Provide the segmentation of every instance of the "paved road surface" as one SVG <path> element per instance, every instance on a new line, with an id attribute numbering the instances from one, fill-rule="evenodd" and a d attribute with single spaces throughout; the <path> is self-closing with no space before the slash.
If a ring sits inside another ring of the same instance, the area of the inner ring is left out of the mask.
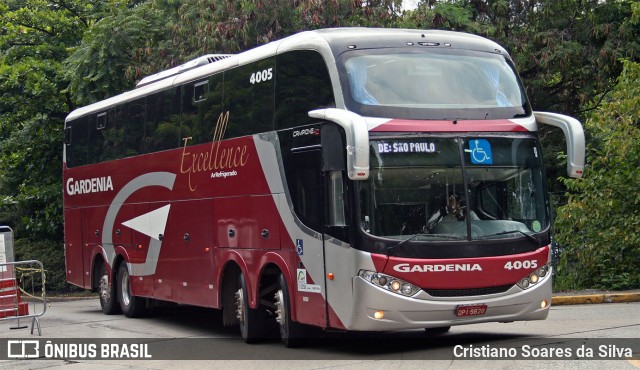
<path id="1" fill-rule="evenodd" d="M 435 368 L 459 369 L 478 368 L 496 369 L 529 368 L 607 368 L 634 369 L 640 367 L 640 303 L 559 306 L 553 307 L 548 320 L 502 324 L 479 324 L 455 327 L 447 334 L 436 337 L 428 336 L 422 331 L 376 334 L 333 334 L 312 342 L 309 346 L 299 349 L 287 349 L 276 339 L 253 345 L 244 344 L 239 338 L 237 328 L 226 328 L 221 325 L 218 311 L 189 307 L 171 307 L 160 309 L 152 317 L 141 319 L 129 319 L 120 315 L 110 316 L 103 315 L 96 299 L 52 303 L 40 321 L 43 339 L 51 339 L 56 343 L 65 341 L 78 342 L 82 337 L 98 343 L 100 339 L 117 338 L 115 342 L 131 341 L 153 343 L 156 347 L 155 358 L 162 357 L 169 360 L 12 360 L 0 362 L 2 368 L 20 369 L 69 367 L 75 369 L 91 368 L 128 369 L 237 368 L 273 369 L 286 368 L 317 369 L 334 368 L 354 369 Z M 619 360 L 507 360 L 493 361 L 482 358 L 462 359 L 454 357 L 453 352 L 473 348 L 522 348 L 527 345 L 538 348 L 574 347 L 582 343 L 598 348 L 601 344 L 616 349 L 631 348 L 633 357 Z M 11 330 L 16 321 L 0 321 L 0 346 L 6 346 L 7 340 L 36 339 L 40 337 L 30 335 L 29 329 Z M 198 357 L 219 360 L 213 361 L 175 360 L 187 352 L 191 358 Z M 22 319 L 20 324 L 31 324 Z"/>

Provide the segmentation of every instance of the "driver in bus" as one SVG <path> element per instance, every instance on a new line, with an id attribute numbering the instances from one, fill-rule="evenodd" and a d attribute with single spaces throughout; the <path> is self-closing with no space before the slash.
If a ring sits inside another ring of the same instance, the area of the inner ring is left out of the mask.
<path id="1" fill-rule="evenodd" d="M 441 222 L 463 221 L 465 217 L 465 213 L 464 198 L 459 194 L 451 194 L 447 200 L 447 204 L 436 211 L 427 222 L 428 228 L 430 231 L 436 225 Z M 478 216 L 476 215 L 474 211 L 469 211 L 471 220 L 479 220 Z"/>

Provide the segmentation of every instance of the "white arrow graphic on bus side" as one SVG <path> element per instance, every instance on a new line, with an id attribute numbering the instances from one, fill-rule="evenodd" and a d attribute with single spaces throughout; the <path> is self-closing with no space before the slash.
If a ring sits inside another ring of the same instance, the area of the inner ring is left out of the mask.
<path id="1" fill-rule="evenodd" d="M 153 172 L 141 175 L 126 183 L 115 196 L 106 214 L 103 226 L 102 241 L 103 253 L 110 266 L 114 266 L 116 254 L 112 238 L 116 218 L 121 208 L 129 197 L 137 191 L 149 187 L 162 187 L 172 191 L 176 178 L 176 174 L 167 172 Z M 155 218 L 145 222 L 132 222 L 137 219 L 127 221 L 127 227 L 131 227 L 135 225 L 141 233 L 154 233 L 151 237 L 147 254 L 146 259 L 144 263 L 131 263 L 127 262 L 127 267 L 129 268 L 130 276 L 145 276 L 154 274 L 158 263 L 158 259 L 163 242 L 159 238 L 159 234 L 158 229 L 164 231 L 168 217 L 169 207 L 167 205 L 165 212 L 156 214 Z M 151 224 L 161 220 L 162 227 L 152 227 Z M 153 214 L 155 211 L 149 212 Z"/>
<path id="2" fill-rule="evenodd" d="M 126 226 L 150 237 L 157 240 L 160 240 L 160 234 L 163 234 L 165 229 L 170 209 L 170 205 L 167 205 L 160 208 L 127 221 L 123 222 L 122 225 Z"/>
<path id="3" fill-rule="evenodd" d="M 122 223 L 122 224 L 150 237 L 150 241 L 145 263 L 127 263 L 131 276 L 146 276 L 155 274 L 155 270 L 157 265 L 162 243 L 160 235 L 164 233 L 169 213 L 170 205 L 165 206 Z"/>

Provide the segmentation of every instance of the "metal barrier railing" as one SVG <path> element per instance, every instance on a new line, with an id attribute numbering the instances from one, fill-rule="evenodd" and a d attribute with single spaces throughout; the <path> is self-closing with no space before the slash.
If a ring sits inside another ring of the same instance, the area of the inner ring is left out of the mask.
<path id="1" fill-rule="evenodd" d="M 34 331 L 34 327 L 37 327 L 39 336 L 42 335 L 39 321 L 39 317 L 44 315 L 46 311 L 46 296 L 45 289 L 46 277 L 43 265 L 40 261 L 34 260 L 29 260 L 25 261 L 9 262 L 0 263 L 0 321 L 13 320 L 17 320 L 17 325 L 9 329 L 22 329 L 28 327 L 20 325 L 20 319 L 31 319 L 31 335 Z M 40 309 L 40 303 L 42 303 L 42 308 Z"/>

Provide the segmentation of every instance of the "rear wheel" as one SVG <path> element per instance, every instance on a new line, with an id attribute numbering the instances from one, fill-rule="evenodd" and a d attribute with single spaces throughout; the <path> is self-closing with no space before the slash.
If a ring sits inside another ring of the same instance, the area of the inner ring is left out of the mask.
<path id="1" fill-rule="evenodd" d="M 143 316 L 147 313 L 146 302 L 145 298 L 132 296 L 130 282 L 130 277 L 126 263 L 122 262 L 120 265 L 118 272 L 117 287 L 118 285 L 118 300 L 120 304 L 120 307 L 125 316 L 133 318 L 134 317 L 139 317 Z"/>
<path id="2" fill-rule="evenodd" d="M 279 289 L 275 292 L 276 320 L 279 325 L 281 339 L 286 346 L 290 348 L 304 345 L 305 339 L 305 327 L 298 323 L 291 320 L 291 311 L 290 298 L 285 276 L 281 274 L 279 278 Z"/>
<path id="3" fill-rule="evenodd" d="M 236 310 L 236 317 L 238 320 L 241 333 L 243 340 L 247 343 L 254 343 L 265 337 L 265 320 L 259 309 L 252 309 L 249 305 L 248 290 L 244 276 L 240 273 L 239 280 L 239 289 L 235 292 Z"/>
<path id="4" fill-rule="evenodd" d="M 112 281 L 106 265 L 103 261 L 98 268 L 97 272 L 98 290 L 102 312 L 108 315 L 118 314 L 121 312 L 116 297 L 116 282 Z"/>

